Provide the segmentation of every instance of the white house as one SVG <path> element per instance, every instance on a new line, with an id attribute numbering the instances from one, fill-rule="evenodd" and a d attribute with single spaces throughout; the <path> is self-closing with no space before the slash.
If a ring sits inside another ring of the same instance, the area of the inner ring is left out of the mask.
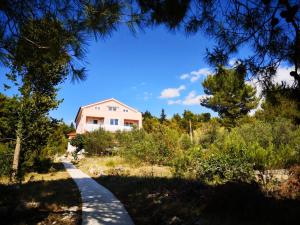
<path id="1" fill-rule="evenodd" d="M 80 107 L 77 114 L 75 119 L 76 127 L 76 133 L 80 134 L 102 128 L 105 130 L 113 132 L 119 130 L 131 130 L 133 126 L 140 128 L 142 127 L 142 114 L 137 110 L 113 98 L 101 101 L 95 103 Z"/>
<path id="2" fill-rule="evenodd" d="M 84 106 L 81 106 L 78 111 L 75 119 L 76 127 L 76 134 L 73 133 L 69 135 L 69 140 L 73 138 L 77 134 L 81 134 L 93 131 L 102 128 L 105 130 L 113 132 L 120 130 L 123 131 L 130 131 L 135 125 L 138 129 L 142 127 L 142 114 L 137 110 L 113 98 L 104 100 Z M 74 147 L 69 144 L 68 147 L 68 151 L 73 151 Z"/>

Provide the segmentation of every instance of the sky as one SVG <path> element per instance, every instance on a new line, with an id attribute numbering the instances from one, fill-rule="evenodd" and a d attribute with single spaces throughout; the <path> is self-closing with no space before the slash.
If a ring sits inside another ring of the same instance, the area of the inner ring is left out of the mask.
<path id="1" fill-rule="evenodd" d="M 58 109 L 50 112 L 50 116 L 58 119 L 62 119 L 69 124 L 74 120 L 79 107 L 109 98 L 114 98 L 142 112 L 147 110 L 159 117 L 162 107 L 169 118 L 176 113 L 182 114 L 185 109 L 190 110 L 195 113 L 210 112 L 213 116 L 217 116 L 217 114 L 199 104 L 199 99 L 204 95 L 203 88 L 201 84 L 207 75 L 213 72 L 204 59 L 207 48 L 212 49 L 214 42 L 201 34 L 187 37 L 183 32 L 169 32 L 163 27 L 157 27 L 153 29 L 138 33 L 134 36 L 126 27 L 122 27 L 105 40 L 91 41 L 87 47 L 87 52 L 85 60 L 85 64 L 87 71 L 87 80 L 73 83 L 69 79 L 59 86 L 58 98 L 63 100 Z M 0 92 L 10 95 L 17 93 L 14 89 L 7 91 L 3 91 L 4 76 L 0 75 Z M 242 53 L 247 54 L 247 49 Z M 4 72 L 2 68 L 1 75 Z"/>

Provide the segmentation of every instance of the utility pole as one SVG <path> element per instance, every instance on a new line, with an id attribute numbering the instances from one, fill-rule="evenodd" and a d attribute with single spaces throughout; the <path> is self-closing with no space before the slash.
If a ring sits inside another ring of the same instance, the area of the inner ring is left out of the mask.
<path id="1" fill-rule="evenodd" d="M 189 131 L 190 135 L 190 139 L 192 143 L 193 142 L 193 138 L 192 129 L 191 120 L 189 120 L 189 129 L 190 133 Z"/>

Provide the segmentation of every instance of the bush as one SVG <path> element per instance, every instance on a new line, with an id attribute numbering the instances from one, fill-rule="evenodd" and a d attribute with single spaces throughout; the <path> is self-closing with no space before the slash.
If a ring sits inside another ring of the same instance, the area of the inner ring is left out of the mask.
<path id="1" fill-rule="evenodd" d="M 151 164 L 159 163 L 158 162 L 158 154 L 157 147 L 151 135 L 147 133 L 143 130 L 134 130 L 130 132 L 123 132 L 118 135 L 119 143 L 121 150 L 121 155 L 127 160 L 131 162 L 147 162 Z"/>
<path id="2" fill-rule="evenodd" d="M 187 134 L 182 134 L 179 141 L 180 143 L 180 147 L 182 150 L 186 150 L 190 149 L 193 145 L 193 141 L 192 143 L 190 136 Z"/>
<path id="3" fill-rule="evenodd" d="M 45 173 L 49 172 L 50 169 L 52 165 L 52 160 L 48 157 L 37 157 L 37 159 L 36 157 L 34 161 L 33 168 L 32 166 L 33 171 L 40 173 Z"/>
<path id="4" fill-rule="evenodd" d="M 196 173 L 195 168 L 196 170 L 196 166 L 202 159 L 203 161 L 203 149 L 199 146 L 194 146 L 185 151 L 181 151 L 176 155 L 172 161 L 172 172 L 174 176 L 179 177 L 183 177 L 194 178 L 196 177 Z"/>
<path id="5" fill-rule="evenodd" d="M 260 170 L 283 168 L 287 168 L 300 162 L 300 128 L 291 124 L 290 120 L 283 119 L 279 119 L 271 123 L 257 120 L 250 123 L 244 124 L 231 130 L 228 134 L 219 136 L 211 146 L 212 149 L 223 151 L 232 150 L 239 151 L 242 149 L 253 164 L 255 169 Z"/>
<path id="6" fill-rule="evenodd" d="M 217 138 L 219 138 L 226 132 L 224 128 L 220 126 L 220 125 L 217 121 L 213 120 L 212 121 L 204 123 L 202 123 L 200 127 L 193 132 L 194 139 L 194 143 L 197 144 L 201 145 L 203 149 L 209 149 L 211 144 L 215 142 Z"/>
<path id="7" fill-rule="evenodd" d="M 236 181 L 249 182 L 254 179 L 254 173 L 253 166 L 244 150 L 237 151 L 233 149 L 229 151 L 214 151 L 205 156 L 196 166 L 196 174 L 197 178 L 203 181 L 216 184 L 223 183 L 230 181 Z"/>
<path id="8" fill-rule="evenodd" d="M 9 148 L 7 144 L 1 144 L 0 142 L 0 177 L 3 176 L 10 176 L 12 171 L 13 151 L 13 150 Z"/>
<path id="9" fill-rule="evenodd" d="M 156 146 L 156 152 L 158 162 L 156 163 L 164 165 L 170 165 L 171 162 L 174 157 L 179 150 L 180 148 L 179 138 L 180 136 L 177 130 L 172 129 L 164 125 L 161 125 L 157 130 L 150 134 L 153 139 Z"/>
<path id="10" fill-rule="evenodd" d="M 59 125 L 61 126 L 57 126 L 54 131 L 49 137 L 46 147 L 41 151 L 41 155 L 44 157 L 52 157 L 56 155 L 60 155 L 64 154 L 67 148 L 68 142 L 68 140 L 64 132 L 66 128 L 64 127 L 67 125 Z"/>
<path id="11" fill-rule="evenodd" d="M 122 156 L 126 159 L 132 162 L 146 162 L 151 164 L 170 165 L 173 158 L 176 153 L 179 149 L 179 133 L 175 130 L 173 130 L 164 125 L 159 125 L 157 129 L 151 133 L 147 133 L 144 129 L 137 130 L 137 129 L 130 132 L 122 132 L 116 133 L 116 135 L 121 151 Z"/>
<path id="12" fill-rule="evenodd" d="M 111 132 L 106 131 L 102 129 L 98 129 L 98 130 L 85 134 L 84 138 L 85 138 L 84 144 L 84 148 L 87 153 L 93 155 L 107 155 L 112 153 L 113 152 L 113 148 L 115 145 L 113 135 Z"/>

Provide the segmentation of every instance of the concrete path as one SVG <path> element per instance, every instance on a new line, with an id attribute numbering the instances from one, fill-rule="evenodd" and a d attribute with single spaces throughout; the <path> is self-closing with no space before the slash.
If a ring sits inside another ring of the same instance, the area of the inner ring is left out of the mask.
<path id="1" fill-rule="evenodd" d="M 128 213 L 120 201 L 108 190 L 104 187 L 99 184 L 90 177 L 77 168 L 71 163 L 69 161 L 63 160 L 63 163 L 67 171 L 76 183 L 80 191 L 82 200 L 82 224 L 85 225 L 134 225 L 134 224 Z"/>

